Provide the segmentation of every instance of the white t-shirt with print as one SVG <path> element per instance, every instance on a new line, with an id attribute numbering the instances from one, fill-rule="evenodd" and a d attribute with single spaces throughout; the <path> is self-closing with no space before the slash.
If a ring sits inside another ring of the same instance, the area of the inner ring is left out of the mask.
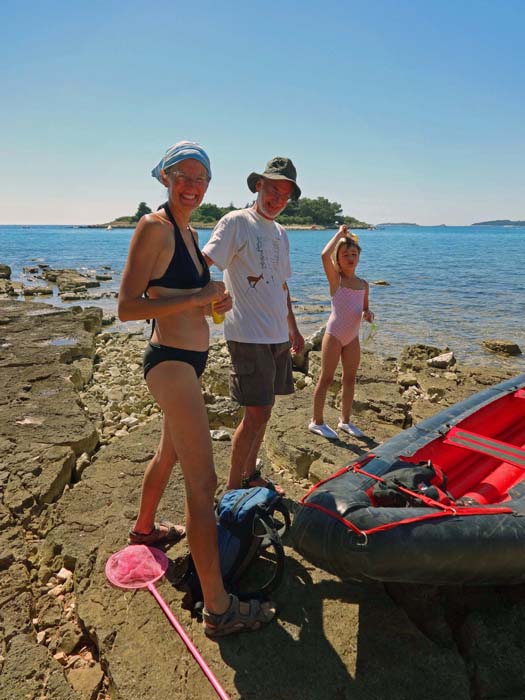
<path id="1" fill-rule="evenodd" d="M 233 309 L 225 315 L 224 330 L 226 340 L 253 343 L 281 343 L 289 339 L 287 318 L 288 314 L 286 280 L 290 277 L 289 242 L 285 229 L 277 223 L 264 218 L 253 207 L 228 213 L 218 222 L 208 243 L 204 246 L 203 251 L 224 273 L 225 286 L 233 298 Z"/>

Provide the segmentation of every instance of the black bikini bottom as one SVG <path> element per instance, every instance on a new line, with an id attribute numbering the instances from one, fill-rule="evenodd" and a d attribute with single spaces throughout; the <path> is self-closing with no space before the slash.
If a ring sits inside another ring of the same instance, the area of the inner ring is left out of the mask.
<path id="1" fill-rule="evenodd" d="M 145 351 L 143 361 L 144 377 L 146 377 L 148 372 L 159 363 L 167 361 L 179 361 L 184 362 L 193 367 L 198 377 L 200 377 L 204 371 L 208 356 L 208 351 L 194 351 L 156 344 L 149 342 Z"/>

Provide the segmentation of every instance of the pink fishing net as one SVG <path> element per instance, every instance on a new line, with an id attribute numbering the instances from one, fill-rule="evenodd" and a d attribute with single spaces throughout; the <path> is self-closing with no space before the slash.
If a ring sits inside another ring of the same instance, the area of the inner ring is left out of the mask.
<path id="1" fill-rule="evenodd" d="M 171 624 L 177 632 L 192 655 L 197 662 L 221 700 L 231 700 L 228 696 L 181 625 L 175 617 L 155 587 L 154 582 L 161 578 L 168 569 L 169 559 L 163 552 L 155 548 L 144 545 L 131 545 L 110 556 L 106 563 L 105 572 L 110 583 L 119 588 L 132 589 L 147 588 L 155 598 Z"/>
<path id="2" fill-rule="evenodd" d="M 144 545 L 131 545 L 111 555 L 107 562 L 105 569 L 108 580 L 117 587 L 134 589 L 139 588 L 145 588 L 162 577 L 165 573 L 169 564 L 169 559 L 163 552 L 158 549 Z"/>

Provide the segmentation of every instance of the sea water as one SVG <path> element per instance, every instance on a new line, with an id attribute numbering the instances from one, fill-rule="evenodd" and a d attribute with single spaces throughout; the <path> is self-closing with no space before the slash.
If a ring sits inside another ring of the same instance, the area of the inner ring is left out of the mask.
<path id="1" fill-rule="evenodd" d="M 357 274 L 370 282 L 370 307 L 376 315 L 377 332 L 369 348 L 383 355 L 398 355 L 403 346 L 409 343 L 421 342 L 451 348 L 459 359 L 475 364 L 504 364 L 522 372 L 525 367 L 525 356 L 506 359 L 485 351 L 480 343 L 487 338 L 503 338 L 518 343 L 525 352 L 525 228 L 496 226 L 442 227 L 387 226 L 358 232 L 362 252 Z M 11 266 L 13 279 L 31 285 L 43 283 L 23 271 L 23 267 L 44 263 L 53 268 L 72 268 L 84 271 L 110 272 L 114 278 L 109 282 L 102 282 L 100 291 L 117 292 L 132 233 L 131 229 L 112 230 L 57 226 L 0 226 L 0 262 Z M 289 285 L 301 331 L 306 337 L 326 323 L 330 308 L 328 287 L 319 254 L 335 231 L 289 230 L 293 274 Z M 114 312 L 116 304 L 114 297 L 79 303 L 99 306 Z M 34 297 L 39 301 L 61 304 L 60 297 Z M 198 233 L 201 246 L 209 239 L 211 231 L 203 230 Z M 387 285 L 375 285 L 376 281 L 386 281 Z M 214 269 L 214 277 L 218 279 L 222 276 Z M 220 335 L 221 328 L 212 331 Z"/>

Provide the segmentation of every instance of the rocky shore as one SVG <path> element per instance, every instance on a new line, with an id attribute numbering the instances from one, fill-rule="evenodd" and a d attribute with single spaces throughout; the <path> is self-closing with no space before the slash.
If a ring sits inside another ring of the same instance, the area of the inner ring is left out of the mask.
<path id="1" fill-rule="evenodd" d="M 56 308 L 43 303 L 0 300 L 0 366 L 4 389 L 0 397 L 0 622 L 3 640 L 0 650 L 0 700 L 144 700 L 172 700 L 214 697 L 214 692 L 149 593 L 114 590 L 105 581 L 104 566 L 109 555 L 123 546 L 136 509 L 144 467 L 158 443 L 161 417 L 142 380 L 141 363 L 144 341 L 142 336 L 103 332 L 101 309 Z M 525 636 L 525 586 L 471 588 L 346 583 L 312 566 L 287 546 L 287 572 L 278 593 L 279 619 L 261 633 L 225 639 L 218 644 L 205 638 L 198 621 L 183 607 L 184 591 L 175 586 L 185 568 L 186 544 L 182 541 L 168 552 L 174 564 L 157 587 L 231 697 L 246 700 L 325 700 L 433 700 L 522 700 L 525 695 L 523 640 Z M 367 436 L 364 441 L 346 437 L 330 443 L 307 432 L 313 388 L 320 367 L 319 334 L 311 342 L 295 373 L 296 393 L 277 401 L 264 445 L 265 471 L 285 487 L 291 508 L 309 486 L 401 430 L 494 383 L 511 376 L 512 371 L 459 366 L 450 350 L 414 344 L 395 357 L 383 359 L 364 352 L 355 399 L 355 421 Z M 203 382 L 220 488 L 224 488 L 233 430 L 240 417 L 239 407 L 228 398 L 229 358 L 223 342 L 214 343 Z M 184 515 L 184 488 L 177 469 L 161 504 L 161 514 L 180 523 Z M 330 393 L 325 417 L 332 425 L 337 419 L 341 383 L 338 375 Z"/>
<path id="2" fill-rule="evenodd" d="M 100 271 L 92 270 L 87 273 L 72 269 L 53 269 L 48 264 L 40 262 L 23 267 L 24 280 L 11 280 L 11 269 L 8 265 L 0 264 L 0 298 L 14 298 L 21 296 L 25 299 L 42 296 L 47 297 L 53 296 L 56 292 L 62 302 L 69 302 L 83 300 L 95 300 L 105 298 L 116 299 L 116 292 L 107 290 L 100 290 L 101 284 L 113 280 L 113 274 L 110 267 L 106 266 Z"/>

